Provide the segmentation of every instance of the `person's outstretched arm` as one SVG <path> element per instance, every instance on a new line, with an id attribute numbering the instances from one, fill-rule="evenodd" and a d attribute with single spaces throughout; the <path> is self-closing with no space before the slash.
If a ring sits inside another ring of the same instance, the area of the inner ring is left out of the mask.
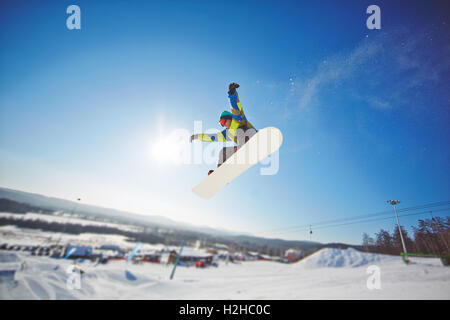
<path id="1" fill-rule="evenodd" d="M 198 140 L 206 142 L 220 142 L 231 141 L 228 137 L 227 133 L 227 129 L 226 129 L 221 132 L 219 132 L 215 134 L 207 134 L 203 133 L 199 134 L 195 134 L 191 136 L 191 142 L 194 140 Z"/>

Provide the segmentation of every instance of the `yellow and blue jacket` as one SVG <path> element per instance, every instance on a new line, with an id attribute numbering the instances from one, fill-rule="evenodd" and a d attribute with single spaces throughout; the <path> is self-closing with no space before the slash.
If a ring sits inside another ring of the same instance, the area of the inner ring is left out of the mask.
<path id="1" fill-rule="evenodd" d="M 237 90 L 235 93 L 228 96 L 231 106 L 232 120 L 229 128 L 215 134 L 199 134 L 197 139 L 202 141 L 209 142 L 218 142 L 233 141 L 237 144 L 236 130 L 241 127 L 246 128 L 255 128 L 247 119 L 245 115 L 241 104 L 238 95 Z"/>

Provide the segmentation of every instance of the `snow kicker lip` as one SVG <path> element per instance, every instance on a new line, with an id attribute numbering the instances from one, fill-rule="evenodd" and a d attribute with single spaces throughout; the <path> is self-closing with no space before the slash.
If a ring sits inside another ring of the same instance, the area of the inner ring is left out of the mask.
<path id="1" fill-rule="evenodd" d="M 299 262 L 299 266 L 303 266 L 309 268 L 339 268 L 348 267 L 355 268 L 365 266 L 370 264 L 379 263 L 386 259 L 398 259 L 394 257 L 384 257 L 379 254 L 362 252 L 352 248 L 344 249 L 324 248 L 300 261 Z"/>

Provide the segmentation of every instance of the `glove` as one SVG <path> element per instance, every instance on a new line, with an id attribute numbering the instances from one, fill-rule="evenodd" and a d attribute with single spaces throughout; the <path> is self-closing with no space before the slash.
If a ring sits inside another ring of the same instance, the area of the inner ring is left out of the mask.
<path id="1" fill-rule="evenodd" d="M 232 82 L 234 83 L 230 83 L 229 85 L 229 89 L 228 94 L 230 95 L 235 93 L 237 88 L 239 88 L 239 84 Z"/>
<path id="2" fill-rule="evenodd" d="M 198 139 L 198 134 L 195 134 L 190 137 L 190 139 L 191 144 L 193 140 Z"/>

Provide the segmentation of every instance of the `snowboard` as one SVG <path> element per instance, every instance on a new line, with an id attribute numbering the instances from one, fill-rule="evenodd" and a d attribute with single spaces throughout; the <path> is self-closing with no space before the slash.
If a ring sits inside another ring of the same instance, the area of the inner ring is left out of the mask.
<path id="1" fill-rule="evenodd" d="M 257 163 L 278 150 L 281 146 L 283 139 L 282 133 L 278 128 L 272 127 L 268 127 L 260 130 L 249 139 L 246 143 L 224 162 L 221 166 L 217 168 L 209 175 L 192 189 L 193 192 L 200 197 L 205 199 L 209 199 L 228 184 L 241 174 Z"/>

